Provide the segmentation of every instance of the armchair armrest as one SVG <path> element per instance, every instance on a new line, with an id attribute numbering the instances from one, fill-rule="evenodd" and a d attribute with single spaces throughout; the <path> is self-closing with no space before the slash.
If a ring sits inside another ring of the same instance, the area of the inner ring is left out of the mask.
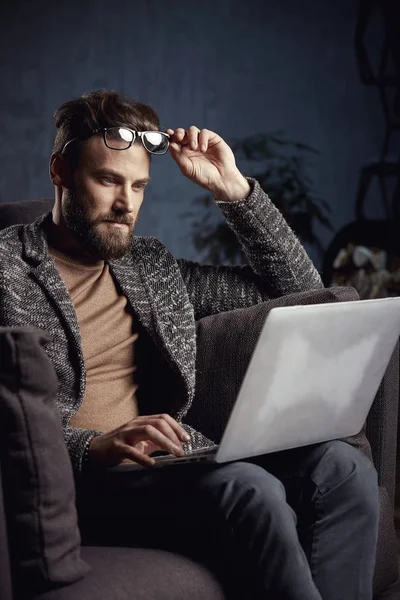
<path id="1" fill-rule="evenodd" d="M 399 342 L 396 346 L 368 416 L 366 434 L 371 446 L 375 466 L 378 472 L 379 484 L 386 488 L 393 508 L 395 499 L 396 457 L 398 426 L 399 382 Z"/>

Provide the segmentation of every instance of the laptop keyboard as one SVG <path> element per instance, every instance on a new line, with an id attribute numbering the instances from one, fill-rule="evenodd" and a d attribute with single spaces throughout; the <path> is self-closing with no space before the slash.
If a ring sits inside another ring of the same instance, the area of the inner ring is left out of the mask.
<path id="1" fill-rule="evenodd" d="M 218 445 L 212 445 L 212 446 L 201 448 L 191 452 L 182 457 L 177 457 L 173 454 L 159 455 L 153 456 L 155 463 L 151 468 L 155 468 L 163 464 L 171 462 L 171 464 L 175 465 L 206 461 L 210 455 L 214 455 L 218 449 Z M 119 472 L 141 470 L 146 468 L 130 461 L 127 461 L 113 467 L 108 468 L 107 471 L 112 472 Z"/>
<path id="2" fill-rule="evenodd" d="M 194 462 L 200 462 L 204 456 L 205 459 L 207 456 L 215 454 L 218 448 L 218 445 L 212 445 L 212 446 L 201 448 L 193 451 L 181 457 L 178 457 L 172 454 L 154 457 L 156 462 L 156 463 L 172 461 L 173 460 L 177 461 Z"/>

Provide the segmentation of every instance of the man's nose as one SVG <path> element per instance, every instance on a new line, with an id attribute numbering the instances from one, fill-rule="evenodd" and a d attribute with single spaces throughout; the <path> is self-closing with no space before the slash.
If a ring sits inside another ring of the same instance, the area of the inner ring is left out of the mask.
<path id="1" fill-rule="evenodd" d="M 114 206 L 116 210 L 127 212 L 133 212 L 135 209 L 135 197 L 134 193 L 130 187 L 125 186 L 120 188 L 117 196 L 114 202 Z"/>

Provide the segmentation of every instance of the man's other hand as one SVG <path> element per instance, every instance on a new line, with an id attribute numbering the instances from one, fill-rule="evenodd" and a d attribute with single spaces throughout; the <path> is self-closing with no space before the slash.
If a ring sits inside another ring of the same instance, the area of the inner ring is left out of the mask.
<path id="1" fill-rule="evenodd" d="M 182 445 L 183 443 L 189 441 L 190 438 L 180 424 L 168 414 L 138 416 L 118 428 L 104 434 L 95 437 L 90 441 L 88 459 L 89 463 L 95 466 L 112 467 L 127 459 L 131 460 L 145 467 L 150 467 L 155 463 L 155 459 L 147 455 L 156 451 L 165 451 L 176 456 L 184 456 Z"/>

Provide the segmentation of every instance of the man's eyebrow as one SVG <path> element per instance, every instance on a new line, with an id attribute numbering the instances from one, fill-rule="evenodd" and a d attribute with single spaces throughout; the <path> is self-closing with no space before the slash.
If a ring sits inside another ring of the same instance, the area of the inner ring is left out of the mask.
<path id="1" fill-rule="evenodd" d="M 110 175 L 118 179 L 124 179 L 124 177 L 118 172 L 108 168 L 96 168 L 91 171 L 96 175 L 99 176 L 110 176 Z M 144 178 L 136 179 L 134 183 L 141 183 L 145 184 L 149 182 L 151 179 L 150 177 L 146 177 Z"/>

